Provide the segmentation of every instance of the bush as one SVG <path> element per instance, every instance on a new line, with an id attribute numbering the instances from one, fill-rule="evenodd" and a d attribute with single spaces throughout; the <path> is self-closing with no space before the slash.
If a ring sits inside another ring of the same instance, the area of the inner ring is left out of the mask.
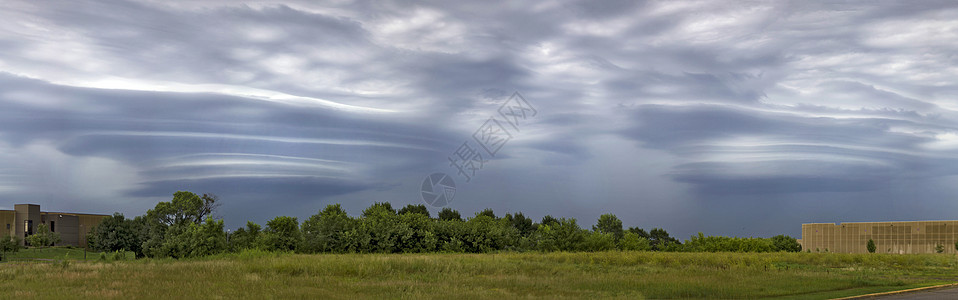
<path id="1" fill-rule="evenodd" d="M 301 243 L 303 238 L 299 228 L 297 217 L 281 216 L 273 219 L 267 222 L 266 228 L 259 237 L 257 244 L 265 250 L 292 251 Z"/>
<path id="2" fill-rule="evenodd" d="M 588 232 L 585 236 L 581 245 L 578 250 L 583 251 L 591 252 L 602 251 L 607 251 L 611 250 L 616 249 L 615 237 L 612 233 L 592 232 Z"/>
<path id="3" fill-rule="evenodd" d="M 5 258 L 6 253 L 11 252 L 18 252 L 22 247 L 21 245 L 22 241 L 19 237 L 13 236 L 7 236 L 3 237 L 0 237 L 0 262 Z"/>
<path id="4" fill-rule="evenodd" d="M 584 241 L 585 235 L 585 231 L 580 228 L 574 218 L 561 218 L 554 221 L 550 220 L 549 225 L 545 224 L 541 224 L 537 229 L 534 238 L 537 250 L 542 251 L 574 251 L 580 248 L 580 244 Z"/>
<path id="5" fill-rule="evenodd" d="M 631 251 L 648 251 L 652 249 L 650 243 L 648 239 L 640 236 L 634 232 L 629 231 L 624 233 L 623 238 L 619 240 L 618 245 L 618 249 L 622 250 Z"/>
<path id="6" fill-rule="evenodd" d="M 780 251 L 774 246 L 773 239 L 728 237 L 720 236 L 704 236 L 701 232 L 696 236 L 692 236 L 682 247 L 681 251 L 698 252 L 769 252 Z"/>

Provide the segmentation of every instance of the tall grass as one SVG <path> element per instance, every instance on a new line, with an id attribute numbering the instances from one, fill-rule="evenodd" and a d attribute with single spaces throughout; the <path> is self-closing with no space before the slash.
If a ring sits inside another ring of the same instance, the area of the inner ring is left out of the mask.
<path id="1" fill-rule="evenodd" d="M 471 299 L 504 298 L 755 298 L 778 297 L 825 298 L 914 287 L 958 280 L 955 257 L 946 255 L 827 254 L 799 253 L 674 253 L 646 252 L 444 254 L 333 254 L 311 255 L 247 251 L 189 260 L 151 259 L 116 262 L 77 262 L 70 264 L 0 264 L 0 290 L 9 291 L 5 296 L 47 298 L 311 298 L 349 299 L 362 298 L 458 298 Z"/>

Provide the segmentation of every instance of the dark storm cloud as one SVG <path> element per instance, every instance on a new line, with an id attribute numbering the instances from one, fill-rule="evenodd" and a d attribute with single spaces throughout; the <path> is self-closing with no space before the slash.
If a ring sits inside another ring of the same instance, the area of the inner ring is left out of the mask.
<path id="1" fill-rule="evenodd" d="M 749 208 L 737 213 L 726 207 L 729 218 L 741 219 L 759 209 L 775 220 L 773 208 L 826 198 L 819 210 L 863 204 L 866 200 L 894 202 L 892 187 L 911 186 L 912 197 L 935 205 L 958 168 L 958 86 L 955 82 L 958 6 L 948 1 L 910 3 L 605 1 L 601 2 L 466 2 L 346 1 L 332 4 L 312 1 L 205 2 L 111 1 L 3 2 L 0 11 L 0 195 L 55 205 L 112 209 L 110 203 L 135 203 L 126 212 L 136 214 L 179 189 L 219 193 L 234 204 L 223 209 L 231 226 L 297 211 L 299 217 L 335 200 L 355 209 L 383 199 L 416 204 L 416 187 L 427 172 L 455 172 L 445 159 L 517 90 L 539 110 L 539 115 L 516 135 L 475 181 L 463 186 L 462 200 L 453 208 L 571 214 L 587 224 L 604 211 L 628 212 L 627 222 L 694 232 L 692 225 L 727 230 L 743 227 L 709 216 L 716 202 Z M 804 208 L 791 221 L 813 217 L 817 209 Z M 496 195 L 488 201 L 469 192 Z"/>

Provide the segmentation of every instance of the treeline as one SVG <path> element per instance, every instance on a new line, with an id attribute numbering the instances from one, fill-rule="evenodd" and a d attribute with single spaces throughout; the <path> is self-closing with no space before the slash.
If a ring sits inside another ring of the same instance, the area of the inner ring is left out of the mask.
<path id="1" fill-rule="evenodd" d="M 591 229 L 583 229 L 574 218 L 555 218 L 547 215 L 537 222 L 519 212 L 498 217 L 490 208 L 464 219 L 457 211 L 445 208 L 434 218 L 424 205 L 409 205 L 397 210 L 389 203 L 376 203 L 364 210 L 360 216 L 353 217 L 346 213 L 339 204 L 330 205 L 301 223 L 294 217 L 282 216 L 269 220 L 264 227 L 249 221 L 245 227 L 229 232 L 224 231 L 223 221 L 214 219 L 211 215 L 219 203 L 214 195 L 199 196 L 189 192 L 176 192 L 171 202 L 161 202 L 144 216 L 128 219 L 118 213 L 102 221 L 88 236 L 89 245 L 96 251 L 134 251 L 138 256 L 183 258 L 254 249 L 273 251 L 292 251 L 300 253 L 396 253 L 457 252 L 480 253 L 498 251 L 597 251 L 620 250 L 651 251 L 729 251 L 750 252 L 801 251 L 795 239 L 783 235 L 768 239 L 694 236 L 684 244 L 669 235 L 664 229 L 654 228 L 649 231 L 633 227 L 624 230 L 621 220 L 612 214 L 602 215 Z"/>

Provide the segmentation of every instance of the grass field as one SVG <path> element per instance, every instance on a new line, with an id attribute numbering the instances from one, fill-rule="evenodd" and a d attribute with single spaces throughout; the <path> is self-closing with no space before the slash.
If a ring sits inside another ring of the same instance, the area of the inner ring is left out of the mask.
<path id="1" fill-rule="evenodd" d="M 353 299 L 358 298 L 451 298 L 472 299 L 505 298 L 781 298 L 820 299 L 910 288 L 958 281 L 956 256 L 946 255 L 830 254 L 798 253 L 668 253 L 646 252 L 450 254 L 327 254 L 313 255 L 266 253 L 255 251 L 190 260 L 146 259 L 131 261 L 103 262 L 90 261 L 40 262 L 17 261 L 0 264 L 0 297 L 29 298 L 307 298 Z"/>
<path id="2" fill-rule="evenodd" d="M 82 249 L 78 248 L 53 247 L 49 248 L 31 248 L 12 253 L 6 253 L 3 258 L 16 261 L 33 260 L 99 260 L 101 253 L 96 252 L 86 252 Z M 120 255 L 124 259 L 132 260 L 136 256 L 131 252 L 125 252 Z M 114 253 L 103 253 L 101 254 L 107 255 L 112 259 Z"/>

